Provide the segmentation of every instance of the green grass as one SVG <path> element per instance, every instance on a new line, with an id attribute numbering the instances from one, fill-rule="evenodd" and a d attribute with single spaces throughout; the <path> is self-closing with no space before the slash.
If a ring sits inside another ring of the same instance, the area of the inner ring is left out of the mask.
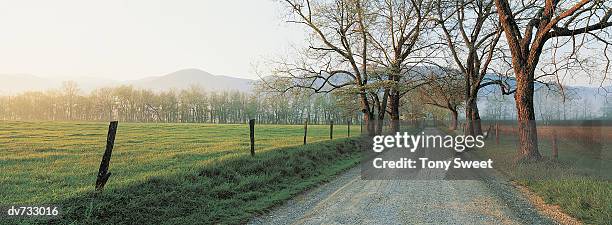
<path id="1" fill-rule="evenodd" d="M 324 125 L 309 125 L 309 145 L 302 146 L 303 127 L 299 125 L 256 125 L 256 157 L 249 157 L 248 125 L 178 124 L 140 124 L 120 123 L 109 170 L 112 174 L 103 193 L 94 197 L 92 193 L 96 174 L 104 147 L 108 123 L 38 122 L 11 122 L 1 121 L 0 126 L 0 192 L 1 204 L 59 204 L 64 214 L 59 223 L 147 224 L 170 223 L 239 223 L 292 196 L 313 186 L 358 163 L 359 155 L 355 140 L 346 138 L 328 141 L 329 127 Z M 346 127 L 336 125 L 334 138 L 346 137 Z M 354 126 L 351 133 L 359 134 L 359 126 Z"/>
<path id="2" fill-rule="evenodd" d="M 575 141 L 559 141 L 559 157 L 556 161 L 550 158 L 552 149 L 550 140 L 540 140 L 539 145 L 540 152 L 545 158 L 541 161 L 533 163 L 514 164 L 514 159 L 518 146 L 518 141 L 516 137 L 502 137 L 499 145 L 495 144 L 494 136 L 486 144 L 487 148 L 476 152 L 481 156 L 493 159 L 495 168 L 499 170 L 510 178 L 527 187 L 543 198 L 547 203 L 558 205 L 568 214 L 588 224 L 612 224 L 612 184 L 610 180 L 612 168 L 612 157 L 609 143 L 605 144 L 600 148 L 590 150 Z"/>

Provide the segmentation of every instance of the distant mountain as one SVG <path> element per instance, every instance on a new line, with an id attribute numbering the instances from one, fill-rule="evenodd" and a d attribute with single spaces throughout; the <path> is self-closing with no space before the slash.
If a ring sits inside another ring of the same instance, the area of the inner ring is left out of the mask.
<path id="1" fill-rule="evenodd" d="M 553 83 L 546 85 L 542 83 L 535 83 L 534 102 L 537 118 L 550 120 L 555 119 L 561 119 L 553 116 L 560 116 L 560 111 L 569 110 L 562 115 L 568 118 L 578 119 L 592 119 L 601 118 L 604 114 L 604 107 L 612 98 L 605 90 L 612 90 L 612 86 L 602 87 L 570 86 L 564 86 L 562 91 L 558 86 Z M 516 109 L 513 107 L 504 108 L 503 110 L 496 109 L 502 101 L 507 105 L 514 105 L 514 99 L 513 95 L 502 97 L 499 85 L 490 85 L 480 90 L 478 103 L 480 112 L 483 112 L 482 118 L 487 119 L 487 113 L 503 111 L 503 119 L 512 119 L 512 115 L 516 115 Z M 513 77 L 504 79 L 511 89 L 515 89 L 516 85 L 516 81 Z M 489 80 L 499 79 L 497 76 L 491 75 Z M 493 107 L 490 112 L 488 107 Z M 563 93 L 564 97 L 560 94 Z"/>
<path id="2" fill-rule="evenodd" d="M 185 69 L 161 76 L 154 76 L 141 79 L 123 82 L 90 77 L 60 77 L 48 78 L 25 74 L 0 74 L 0 95 L 16 94 L 27 91 L 43 91 L 61 88 L 63 81 L 75 81 L 83 93 L 88 93 L 97 88 L 108 87 L 112 87 L 120 85 L 131 85 L 137 88 L 142 88 L 160 91 L 174 89 L 178 90 L 185 89 L 195 86 L 210 91 L 237 90 L 247 92 L 252 91 L 252 86 L 254 80 L 214 75 L 202 70 L 196 69 Z"/>
<path id="3" fill-rule="evenodd" d="M 0 76 L 0 95 L 12 94 L 30 90 L 43 90 L 48 89 L 51 85 L 47 79 L 25 74 L 5 74 Z"/>
<path id="4" fill-rule="evenodd" d="M 85 92 L 88 92 L 96 88 L 101 87 L 118 85 L 119 82 L 110 80 L 90 77 L 62 77 L 48 78 L 25 74 L 0 74 L 0 95 L 14 94 L 29 91 L 44 91 L 52 89 L 57 89 L 61 87 L 63 81 L 74 81 L 78 84 L 80 89 Z"/>
<path id="5" fill-rule="evenodd" d="M 197 86 L 206 90 L 218 91 L 227 90 L 235 90 L 249 92 L 252 90 L 252 84 L 254 80 L 238 78 L 226 76 L 213 75 L 205 71 L 197 69 L 184 69 L 166 75 L 146 78 L 127 82 L 127 84 L 132 85 L 135 87 L 155 90 L 159 91 L 162 90 L 177 89 L 177 90 L 189 88 L 193 86 Z"/>

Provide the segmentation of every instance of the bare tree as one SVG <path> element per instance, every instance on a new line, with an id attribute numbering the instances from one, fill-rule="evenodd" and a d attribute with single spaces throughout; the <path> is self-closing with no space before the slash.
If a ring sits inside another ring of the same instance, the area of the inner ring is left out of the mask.
<path id="1" fill-rule="evenodd" d="M 422 52 L 427 51 L 432 44 L 422 38 L 422 32 L 431 21 L 426 19 L 432 8 L 431 1 L 417 0 L 396 0 L 374 1 L 347 0 L 325 1 L 306 1 L 286 1 L 290 7 L 293 17 L 290 22 L 306 25 L 312 32 L 309 48 L 302 51 L 297 63 L 277 62 L 275 81 L 265 81 L 273 86 L 284 86 L 283 92 L 293 88 L 309 89 L 319 93 L 327 93 L 341 88 L 351 90 L 359 96 L 364 116 L 377 123 L 368 123 L 368 129 L 381 134 L 384 118 L 387 113 L 391 116 L 391 131 L 399 131 L 400 98 L 408 92 L 423 84 L 410 70 L 427 59 Z M 421 53 L 418 57 L 415 53 Z"/>
<path id="2" fill-rule="evenodd" d="M 432 73 L 427 78 L 428 82 L 427 84 L 419 88 L 420 98 L 423 104 L 431 105 L 437 107 L 450 111 L 451 115 L 451 122 L 450 129 L 454 130 L 457 129 L 458 115 L 458 108 L 464 103 L 464 95 L 458 94 L 465 90 L 465 82 L 460 72 L 447 68 L 443 68 L 444 72 L 442 74 Z"/>
<path id="3" fill-rule="evenodd" d="M 360 104 L 360 109 L 363 114 L 365 123 L 369 134 L 374 134 L 373 114 L 368 97 L 367 85 L 369 80 L 368 75 L 369 69 L 367 60 L 369 51 L 367 27 L 370 23 L 368 19 L 372 16 L 366 15 L 370 6 L 368 2 L 356 0 L 313 1 L 307 0 L 284 0 L 290 12 L 290 18 L 289 22 L 303 25 L 307 27 L 311 33 L 309 40 L 310 46 L 302 51 L 295 62 L 283 61 L 275 62 L 274 77 L 262 80 L 270 87 L 283 92 L 296 88 L 312 90 L 317 93 L 329 93 L 337 89 L 351 87 L 357 94 Z"/>
<path id="4" fill-rule="evenodd" d="M 477 102 L 479 90 L 488 85 L 500 85 L 503 94 L 510 94 L 508 86 L 499 79 L 492 79 L 486 75 L 491 73 L 490 68 L 491 63 L 495 58 L 498 43 L 501 35 L 501 29 L 498 25 L 498 21 L 492 16 L 495 15 L 494 0 L 437 0 L 437 17 L 435 18 L 442 32 L 442 37 L 446 41 L 448 48 L 448 53 L 454 64 L 458 67 L 460 72 L 463 74 L 465 83 L 463 92 L 465 96 L 466 130 L 468 135 L 481 134 L 482 130 L 480 122 L 480 114 L 478 108 Z"/>
<path id="5" fill-rule="evenodd" d="M 538 148 L 538 142 L 533 98 L 534 92 L 535 73 L 542 54 L 549 41 L 567 37 L 571 46 L 570 55 L 576 56 L 582 45 L 590 41 L 597 41 L 604 44 L 604 54 L 606 54 L 610 41 L 606 28 L 612 26 L 610 19 L 612 15 L 611 2 L 599 0 L 586 0 L 574 1 L 552 0 L 512 1 L 512 6 L 508 0 L 494 0 L 498 11 L 498 17 L 504 32 L 511 55 L 511 64 L 516 77 L 516 85 L 515 102 L 517 110 L 519 126 L 519 139 L 520 143 L 518 160 L 536 160 L 541 158 Z M 607 74 L 610 63 L 608 59 L 603 74 Z M 559 48 L 560 46 L 554 44 L 551 48 Z"/>
<path id="6" fill-rule="evenodd" d="M 66 106 L 66 119 L 68 120 L 72 120 L 74 115 L 74 107 L 76 103 L 76 100 L 78 93 L 80 90 L 77 83 L 74 81 L 63 81 L 61 89 L 64 95 L 64 98 Z"/>
<path id="7" fill-rule="evenodd" d="M 422 76 L 417 75 L 417 73 L 412 72 L 413 68 L 427 60 L 425 57 L 435 43 L 429 42 L 423 38 L 423 34 L 429 26 L 431 22 L 427 18 L 431 12 L 432 6 L 432 1 L 416 0 L 385 0 L 383 1 L 373 1 L 373 16 L 371 28 L 367 30 L 373 50 L 368 60 L 376 65 L 380 68 L 385 68 L 381 72 L 389 82 L 385 82 L 383 102 L 387 107 L 382 107 L 383 113 L 383 117 L 385 111 L 389 113 L 391 122 L 391 131 L 395 132 L 399 131 L 400 107 L 400 98 L 408 92 L 423 84 L 421 81 Z"/>

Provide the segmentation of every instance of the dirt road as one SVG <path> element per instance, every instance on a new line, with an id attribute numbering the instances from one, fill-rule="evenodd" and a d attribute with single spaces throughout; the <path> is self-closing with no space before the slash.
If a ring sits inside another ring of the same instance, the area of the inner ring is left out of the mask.
<path id="1" fill-rule="evenodd" d="M 554 224 L 553 221 L 543 216 L 506 181 L 495 177 L 476 180 L 444 180 L 444 174 L 428 171 L 430 177 L 432 173 L 437 178 L 425 180 L 363 180 L 361 176 L 361 168 L 357 167 L 346 172 L 331 182 L 294 198 L 284 205 L 273 210 L 268 214 L 253 218 L 248 224 Z M 433 133 L 440 132 L 430 128 L 426 132 Z"/>

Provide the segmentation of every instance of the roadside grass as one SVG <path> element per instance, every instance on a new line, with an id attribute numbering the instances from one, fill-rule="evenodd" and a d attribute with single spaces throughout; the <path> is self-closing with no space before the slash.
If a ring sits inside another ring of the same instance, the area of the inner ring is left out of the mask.
<path id="1" fill-rule="evenodd" d="M 359 163 L 358 147 L 355 140 L 345 139 L 294 147 L 287 147 L 262 153 L 253 158 L 247 155 L 231 155 L 215 159 L 201 169 L 176 173 L 176 175 L 150 178 L 143 183 L 123 188 L 108 190 L 97 196 L 89 194 L 57 203 L 64 207 L 65 213 L 59 222 L 65 223 L 106 224 L 234 224 L 243 223 L 257 213 L 263 213 L 267 209 L 303 191 L 331 178 L 336 174 Z"/>
<path id="2" fill-rule="evenodd" d="M 109 171 L 113 173 L 103 193 L 96 196 L 92 192 L 99 163 L 105 143 L 107 123 L 45 122 L 2 122 L 0 126 L 0 193 L 1 204 L 29 205 L 57 204 L 61 207 L 63 215 L 59 221 L 18 221 L 24 223 L 39 223 L 56 222 L 63 224 L 103 224 L 214 223 L 233 224 L 242 222 L 254 215 L 330 178 L 341 171 L 356 165 L 360 160 L 356 139 L 339 138 L 346 137 L 346 127 L 336 126 L 333 141 L 327 141 L 329 133 L 327 125 L 309 125 L 309 144 L 302 147 L 303 127 L 299 125 L 256 125 L 256 157 L 249 157 L 248 125 L 176 124 L 140 124 L 120 123 Z M 352 135 L 359 135 L 359 126 L 353 126 Z"/>
<path id="3" fill-rule="evenodd" d="M 475 152 L 479 156 L 493 159 L 495 168 L 513 180 L 535 192 L 549 204 L 559 205 L 564 212 L 588 224 L 612 224 L 612 184 L 610 180 L 612 173 L 612 158 L 610 144 L 606 143 L 596 148 L 589 148 L 578 142 L 570 140 L 558 140 L 559 159 L 551 159 L 552 151 L 551 141 L 546 139 L 539 139 L 539 149 L 544 159 L 538 162 L 515 164 L 514 160 L 518 146 L 518 139 L 514 136 L 501 135 L 500 144 L 496 144 L 494 136 L 490 137 L 486 144 L 486 148 Z"/>

